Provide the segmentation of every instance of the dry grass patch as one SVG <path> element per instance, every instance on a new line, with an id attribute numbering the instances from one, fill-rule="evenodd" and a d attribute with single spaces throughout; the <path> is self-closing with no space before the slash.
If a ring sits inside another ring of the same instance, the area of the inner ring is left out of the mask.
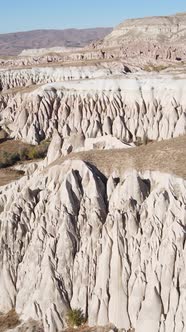
<path id="1" fill-rule="evenodd" d="M 18 170 L 14 170 L 10 168 L 6 168 L 4 169 L 0 169 L 0 186 L 2 186 L 6 185 L 11 182 L 18 180 L 25 174 L 24 171 Z"/>
<path id="2" fill-rule="evenodd" d="M 23 94 L 26 93 L 30 93 L 42 86 L 43 84 L 35 84 L 31 85 L 22 87 L 18 86 L 13 88 L 11 88 L 7 90 L 0 91 L 1 96 L 2 95 L 6 95 L 13 94 L 13 95 L 17 93 Z"/>
<path id="3" fill-rule="evenodd" d="M 85 324 L 83 325 L 75 328 L 69 327 L 64 330 L 66 332 L 106 332 L 113 331 L 115 332 L 123 330 L 124 332 L 124 329 L 122 329 L 118 330 L 115 326 L 111 324 L 104 326 L 97 326 L 91 327 Z M 133 329 L 126 330 L 126 332 L 134 332 L 136 331 L 132 328 Z"/>
<path id="4" fill-rule="evenodd" d="M 107 176 L 111 174 L 113 171 L 117 171 L 121 173 L 126 170 L 131 169 L 135 169 L 141 171 L 149 170 L 154 171 L 159 171 L 174 174 L 185 179 L 186 179 L 186 135 L 176 138 L 162 141 L 158 142 L 153 142 L 134 148 L 129 149 L 103 150 L 94 150 L 85 152 L 73 153 L 65 157 L 60 158 L 52 164 L 60 164 L 66 160 L 71 159 L 82 160 L 91 164 L 97 167 L 101 172 Z"/>
<path id="5" fill-rule="evenodd" d="M 14 309 L 13 309 L 6 314 L 0 315 L 0 332 L 4 332 L 9 329 L 12 329 L 19 325 L 21 323 L 18 315 Z"/>
<path id="6" fill-rule="evenodd" d="M 49 141 L 44 141 L 39 145 L 35 146 L 24 143 L 20 141 L 10 140 L 8 140 L 1 143 L 0 144 L 0 186 L 2 186 L 19 179 L 25 174 L 24 171 L 12 169 L 11 166 L 12 166 L 17 163 L 25 163 L 31 161 L 36 161 L 40 159 L 42 159 L 46 156 L 49 144 Z"/>
<path id="7" fill-rule="evenodd" d="M 8 140 L 3 142 L 0 144 L 0 168 L 3 168 L 11 166 L 20 161 L 31 160 L 42 159 L 46 156 L 48 148 L 50 141 L 46 140 L 40 143 L 42 144 L 36 146 L 24 143 L 20 141 L 12 140 Z"/>
<path id="8" fill-rule="evenodd" d="M 145 65 L 143 69 L 148 72 L 154 72 L 152 71 L 156 72 L 160 72 L 170 67 L 170 64 L 169 66 L 167 65 L 160 65 L 162 64 L 156 65 L 152 64 L 149 64 Z"/>

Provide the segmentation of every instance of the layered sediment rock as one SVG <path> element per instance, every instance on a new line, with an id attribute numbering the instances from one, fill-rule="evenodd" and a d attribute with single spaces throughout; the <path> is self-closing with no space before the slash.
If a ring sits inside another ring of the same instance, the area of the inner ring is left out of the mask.
<path id="1" fill-rule="evenodd" d="M 105 45 L 113 46 L 115 43 L 119 42 L 120 44 L 130 40 L 138 40 L 140 35 L 140 41 L 154 41 L 156 42 L 161 41 L 169 43 L 173 42 L 177 45 L 183 43 L 183 39 L 186 38 L 186 13 L 180 13 L 170 16 L 161 16 L 140 18 L 134 19 L 130 19 L 126 20 L 120 24 L 108 35 L 104 39 Z"/>
<path id="2" fill-rule="evenodd" d="M 103 42 L 97 43 L 96 48 L 100 48 L 104 49 L 111 48 L 116 48 L 123 52 L 123 57 L 129 59 L 139 57 L 138 62 L 151 61 L 160 60 L 165 62 L 170 60 L 173 61 L 186 61 L 186 55 L 184 45 L 186 37 L 186 13 L 181 13 L 171 16 L 150 17 L 126 20 L 119 25 L 108 35 L 104 38 Z"/>

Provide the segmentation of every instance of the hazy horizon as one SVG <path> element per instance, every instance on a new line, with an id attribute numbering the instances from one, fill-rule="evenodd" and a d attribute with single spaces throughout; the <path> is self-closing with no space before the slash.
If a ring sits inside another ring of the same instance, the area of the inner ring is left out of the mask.
<path id="1" fill-rule="evenodd" d="M 109 3 L 105 0 L 95 0 L 87 4 L 87 1 L 83 0 L 76 1 L 72 0 L 65 1 L 61 0 L 53 0 L 52 3 L 48 0 L 32 0 L 32 2 L 28 3 L 23 0 L 7 0 L 6 3 L 2 1 L 1 8 L 2 16 L 0 22 L 0 34 L 9 33 L 23 32 L 35 30 L 49 30 L 84 29 L 101 27 L 114 27 L 126 19 L 131 18 L 135 18 L 149 16 L 164 16 L 186 11 L 186 4 L 185 0 L 179 0 L 175 3 L 171 0 L 158 0 L 151 2 L 148 0 L 132 0 L 129 2 L 122 0 L 110 0 Z"/>

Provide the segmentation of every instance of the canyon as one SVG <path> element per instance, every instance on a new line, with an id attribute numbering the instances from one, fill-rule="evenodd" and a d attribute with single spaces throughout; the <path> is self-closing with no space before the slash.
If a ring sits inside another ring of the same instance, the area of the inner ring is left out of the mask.
<path id="1" fill-rule="evenodd" d="M 15 142 L 15 149 L 22 144 L 30 149 L 47 143 L 48 149 L 44 158 L 24 159 L 0 170 L 0 332 L 57 332 L 68 331 L 68 310 L 80 309 L 86 321 L 83 331 L 126 332 L 186 332 L 185 310 L 186 304 L 186 249 L 185 245 L 186 223 L 186 80 L 185 63 L 186 13 L 172 16 L 127 20 L 101 40 L 92 42 L 78 49 L 62 49 L 58 48 L 51 50 L 49 45 L 43 50 L 22 50 L 20 55 L 0 58 L 0 153 L 4 142 L 10 146 Z M 9 328 L 5 323 L 12 315 L 16 323 Z M 16 178 L 9 176 L 5 179 L 5 172 L 16 172 Z M 77 328 L 74 323 L 70 331 Z M 8 149 L 2 156 L 7 157 Z"/>

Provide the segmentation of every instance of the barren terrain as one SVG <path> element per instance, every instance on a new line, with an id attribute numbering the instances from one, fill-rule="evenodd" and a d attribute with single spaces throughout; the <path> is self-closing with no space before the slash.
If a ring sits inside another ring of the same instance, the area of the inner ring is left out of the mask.
<path id="1" fill-rule="evenodd" d="M 93 30 L 43 31 L 10 34 L 7 47 L 7 36 L 0 36 L 0 46 L 7 55 L 0 57 L 0 312 L 0 332 L 36 332 L 150 332 L 186 332 L 186 326 L 186 260 L 186 208 L 186 54 L 185 50 L 186 34 L 186 13 L 169 16 L 126 20 L 105 37 L 106 29 Z M 25 48 L 21 55 L 8 56 L 8 52 L 16 54 Z M 98 36 L 101 40 L 95 41 Z"/>
<path id="2" fill-rule="evenodd" d="M 125 171 L 135 169 L 139 171 L 143 172 L 147 170 L 152 171 L 159 171 L 163 173 L 167 173 L 178 176 L 182 178 L 186 179 L 186 136 L 180 136 L 182 137 L 167 140 L 159 142 L 150 142 L 146 145 L 142 145 L 138 147 L 131 149 L 97 150 L 89 151 L 85 152 L 73 153 L 54 162 L 54 164 L 59 164 L 63 163 L 66 159 L 79 160 L 83 160 L 89 164 L 94 166 L 100 171 L 108 177 L 114 172 L 118 175 Z"/>
<path id="3" fill-rule="evenodd" d="M 21 32 L 12 33 L 4 34 L 0 34 L 0 55 L 6 55 L 4 56 L 13 55 L 17 55 L 25 49 L 51 48 L 54 47 L 82 47 L 92 42 L 103 38 L 107 34 L 112 31 L 112 28 L 95 28 L 91 29 L 80 29 L 52 30 L 40 30 Z"/>

